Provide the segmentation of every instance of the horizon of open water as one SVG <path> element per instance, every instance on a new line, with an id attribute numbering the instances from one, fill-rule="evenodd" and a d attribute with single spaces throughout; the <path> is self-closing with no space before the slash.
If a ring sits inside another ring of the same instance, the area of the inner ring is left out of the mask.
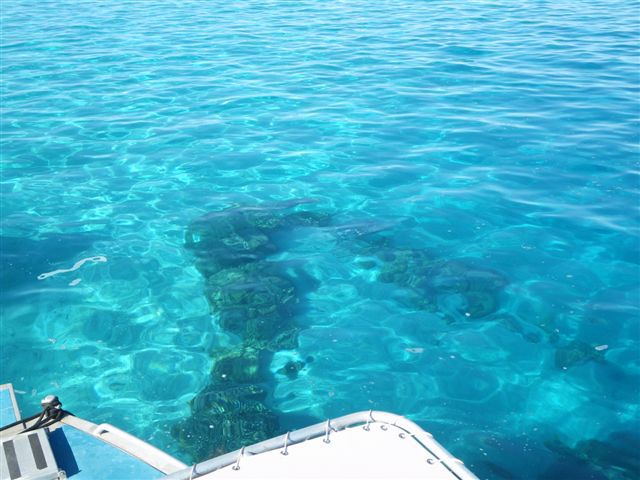
<path id="1" fill-rule="evenodd" d="M 207 297 L 209 289 L 184 238 L 193 221 L 211 212 L 257 207 L 275 217 L 302 210 L 329 216 L 329 223 L 280 231 L 278 252 L 263 260 L 304 273 L 308 286 L 299 299 L 297 347 L 275 351 L 269 358 L 266 406 L 278 416 L 281 431 L 359 410 L 390 410 L 418 422 L 482 479 L 638 479 L 640 365 L 639 294 L 639 5 L 637 1 L 312 1 L 10 1 L 1 5 L 2 252 L 0 356 L 2 382 L 14 382 L 24 414 L 34 412 L 44 394 L 57 393 L 67 409 L 98 423 L 108 421 L 189 462 L 192 453 L 171 435 L 172 427 L 191 416 L 190 399 L 208 385 L 215 354 L 239 341 L 218 323 Z M 289 210 L 282 206 L 289 201 L 309 202 Z"/>

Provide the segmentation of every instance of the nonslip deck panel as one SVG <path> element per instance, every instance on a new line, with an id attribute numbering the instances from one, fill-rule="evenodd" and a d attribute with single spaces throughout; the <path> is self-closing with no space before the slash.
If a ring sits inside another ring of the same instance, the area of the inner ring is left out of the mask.
<path id="1" fill-rule="evenodd" d="M 9 477 L 11 480 L 19 478 L 21 475 L 21 471 L 18 462 L 14 444 L 13 441 L 3 442 L 3 451 L 5 458 L 5 463 L 8 470 Z"/>
<path id="2" fill-rule="evenodd" d="M 38 429 L 33 431 L 16 435 L 2 441 L 2 449 L 0 453 L 0 479 L 5 480 L 53 480 L 59 478 L 59 470 L 45 429 Z"/>
<path id="3" fill-rule="evenodd" d="M 50 434 L 50 442 L 60 468 L 66 471 L 68 478 L 75 480 L 148 480 L 161 478 L 163 474 L 151 466 L 88 434 L 68 425 L 65 425 Z"/>

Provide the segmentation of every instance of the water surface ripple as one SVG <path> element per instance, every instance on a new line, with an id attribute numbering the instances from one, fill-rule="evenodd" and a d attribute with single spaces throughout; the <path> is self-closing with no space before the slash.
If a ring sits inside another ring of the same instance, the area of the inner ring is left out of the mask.
<path id="1" fill-rule="evenodd" d="M 298 348 L 273 353 L 268 402 L 283 430 L 367 408 L 395 411 L 421 424 L 483 479 L 638 479 L 640 366 L 639 343 L 639 111 L 638 2 L 614 0 L 545 1 L 303 0 L 189 1 L 13 1 L 1 5 L 2 263 L 1 381 L 13 381 L 25 414 L 35 410 L 41 397 L 54 391 L 73 413 L 118 425 L 189 462 L 189 451 L 171 437 L 171 427 L 191 415 L 189 402 L 207 383 L 216 354 L 238 341 L 212 316 L 205 281 L 185 243 L 185 231 L 200 216 L 234 206 L 265 207 L 284 201 L 314 199 L 306 208 L 331 215 L 331 225 L 292 229 L 283 236 L 275 259 L 314 279 L 296 321 L 300 328 Z M 296 376 L 282 375 L 283 364 L 313 357 Z M 84 258 L 106 258 L 38 281 L 38 275 L 71 268 Z"/>

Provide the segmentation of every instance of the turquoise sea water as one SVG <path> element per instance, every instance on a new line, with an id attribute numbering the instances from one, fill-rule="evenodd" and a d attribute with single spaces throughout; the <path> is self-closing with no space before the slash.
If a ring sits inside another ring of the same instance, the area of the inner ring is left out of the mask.
<path id="1" fill-rule="evenodd" d="M 188 462 L 194 451 L 175 439 L 175 428 L 192 415 L 190 400 L 215 380 L 210 374 L 217 356 L 244 341 L 223 327 L 209 297 L 212 285 L 185 239 L 190 228 L 207 214 L 253 208 L 279 218 L 300 211 L 327 216 L 328 222 L 278 230 L 275 249 L 260 260 L 280 267 L 296 286 L 296 345 L 266 355 L 263 405 L 278 418 L 277 433 L 358 410 L 379 409 L 403 414 L 427 429 L 483 479 L 638 479 L 640 371 L 639 106 L 639 3 L 635 1 L 317 1 L 16 1 L 2 2 L 2 175 L 1 382 L 13 381 L 25 414 L 34 412 L 44 394 L 55 392 L 73 413 L 124 428 Z M 293 361 L 302 370 L 287 375 L 286 363 Z M 304 202 L 289 209 L 284 202 Z"/>

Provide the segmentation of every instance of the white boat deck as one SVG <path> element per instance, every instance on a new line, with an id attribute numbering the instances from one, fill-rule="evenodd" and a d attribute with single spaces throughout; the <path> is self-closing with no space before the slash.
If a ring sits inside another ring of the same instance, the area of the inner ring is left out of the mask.
<path id="1" fill-rule="evenodd" d="M 172 474 L 167 478 L 185 480 L 191 478 L 214 480 L 221 479 L 326 479 L 383 478 L 394 479 L 417 478 L 428 480 L 477 480 L 476 476 L 446 450 L 428 433 L 412 422 L 402 417 L 384 412 L 362 412 L 333 420 L 327 424 L 319 424 L 291 433 L 285 445 L 285 435 L 197 465 L 188 470 Z"/>
<path id="2" fill-rule="evenodd" d="M 454 457 L 428 433 L 404 417 L 381 411 L 359 412 L 330 420 L 287 433 L 205 461 L 190 467 L 143 441 L 108 424 L 97 425 L 69 414 L 62 409 L 56 396 L 48 396 L 43 401 L 43 413 L 19 421 L 19 411 L 10 385 L 1 385 L 0 390 L 0 412 L 5 429 L 0 434 L 1 444 L 0 479 L 69 478 L 97 480 L 121 479 L 126 480 L 159 479 L 169 480 L 222 479 L 373 479 L 478 480 L 460 461 Z"/>
<path id="3" fill-rule="evenodd" d="M 450 480 L 456 478 L 449 469 L 427 450 L 414 438 L 396 426 L 375 424 L 366 432 L 362 426 L 331 433 L 330 443 L 325 443 L 323 438 L 316 438 L 290 447 L 286 456 L 278 449 L 255 456 L 244 456 L 240 461 L 238 470 L 234 470 L 235 465 L 229 466 L 199 478 L 205 479 L 310 478 L 416 478 L 438 480 Z"/>

